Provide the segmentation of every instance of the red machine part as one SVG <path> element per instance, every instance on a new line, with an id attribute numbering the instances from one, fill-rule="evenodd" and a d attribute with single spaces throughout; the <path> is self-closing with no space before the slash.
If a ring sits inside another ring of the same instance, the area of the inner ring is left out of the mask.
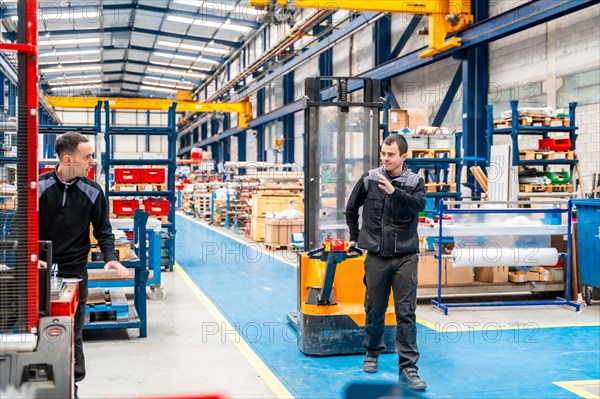
<path id="1" fill-rule="evenodd" d="M 325 251 L 326 252 L 345 252 L 347 244 L 344 240 L 329 237 L 324 240 L 323 246 Z"/>

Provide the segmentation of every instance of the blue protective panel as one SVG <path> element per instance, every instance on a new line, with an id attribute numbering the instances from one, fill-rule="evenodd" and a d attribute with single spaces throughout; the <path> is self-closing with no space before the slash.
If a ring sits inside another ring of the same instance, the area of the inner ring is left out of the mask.
<path id="1" fill-rule="evenodd" d="M 311 357 L 302 354 L 297 348 L 295 331 L 286 324 L 286 313 L 296 309 L 296 268 L 259 251 L 256 244 L 245 245 L 213 231 L 185 218 L 178 217 L 177 261 L 192 280 L 214 304 L 293 396 L 300 398 L 343 398 L 348 385 L 359 383 L 395 383 L 397 379 L 397 358 L 395 354 L 382 355 L 379 373 L 366 375 L 361 369 L 362 355 Z M 427 397 L 462 398 L 496 398 L 551 397 L 574 398 L 578 396 L 554 384 L 558 381 L 589 380 L 600 379 L 600 355 L 599 326 L 590 327 L 538 328 L 533 325 L 524 326 L 519 330 L 498 330 L 495 323 L 480 324 L 477 331 L 469 330 L 468 326 L 458 324 L 442 333 L 418 324 L 417 340 L 421 351 L 420 374 L 428 383 Z M 198 339 L 204 340 L 214 325 L 198 333 Z M 221 330 L 222 339 L 234 339 L 233 335 Z"/>

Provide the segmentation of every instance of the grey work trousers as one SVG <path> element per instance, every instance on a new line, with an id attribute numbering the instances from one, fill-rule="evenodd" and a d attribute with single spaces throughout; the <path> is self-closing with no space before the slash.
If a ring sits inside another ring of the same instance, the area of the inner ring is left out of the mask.
<path id="1" fill-rule="evenodd" d="M 364 341 L 364 347 L 370 352 L 382 352 L 385 348 L 383 338 L 385 327 L 385 314 L 388 304 L 390 290 L 393 290 L 397 329 L 396 334 L 396 348 L 398 352 L 400 370 L 410 366 L 417 368 L 416 364 L 419 358 L 419 352 L 416 337 L 416 300 L 417 278 L 418 255 L 414 254 L 392 257 L 382 257 L 376 254 L 368 253 L 365 260 L 365 276 L 366 294 L 365 301 L 366 323 L 366 335 Z"/>

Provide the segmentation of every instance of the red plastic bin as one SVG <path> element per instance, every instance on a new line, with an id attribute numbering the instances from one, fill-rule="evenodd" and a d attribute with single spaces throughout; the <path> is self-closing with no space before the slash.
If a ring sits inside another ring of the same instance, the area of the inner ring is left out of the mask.
<path id="1" fill-rule="evenodd" d="M 141 176 L 140 169 L 126 168 L 115 168 L 115 183 L 141 183 Z"/>
<path id="2" fill-rule="evenodd" d="M 139 209 L 140 205 L 139 200 L 127 200 L 123 199 L 117 200 L 116 198 L 113 202 L 113 213 L 116 215 L 134 215 L 135 209 Z"/>
<path id="3" fill-rule="evenodd" d="M 196 148 L 192 148 L 191 151 L 190 156 L 191 154 L 191 159 L 202 159 L 202 155 L 203 150 L 201 148 L 195 147 Z"/>
<path id="4" fill-rule="evenodd" d="M 140 169 L 141 175 L 140 179 L 141 183 L 159 183 L 161 184 L 165 182 L 165 168 L 147 168 L 145 169 Z"/>
<path id="5" fill-rule="evenodd" d="M 144 200 L 144 210 L 151 215 L 169 215 L 170 202 L 167 200 Z"/>
<path id="6" fill-rule="evenodd" d="M 572 145 L 570 138 L 562 139 L 558 139 L 549 138 L 545 139 L 539 139 L 539 149 L 546 149 L 554 151 L 571 151 Z"/>
<path id="7" fill-rule="evenodd" d="M 61 292 L 57 298 L 51 300 L 51 304 L 50 315 L 54 317 L 59 316 L 65 316 L 74 317 L 78 306 L 79 300 L 79 287 L 78 283 L 69 283 Z"/>

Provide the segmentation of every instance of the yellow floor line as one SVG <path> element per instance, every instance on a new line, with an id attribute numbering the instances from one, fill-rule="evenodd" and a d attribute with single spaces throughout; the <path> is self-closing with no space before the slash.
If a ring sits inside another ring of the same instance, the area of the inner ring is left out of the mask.
<path id="1" fill-rule="evenodd" d="M 293 398 L 293 396 L 258 356 L 243 338 L 237 332 L 234 341 L 239 349 L 249 362 L 257 371 L 277 396 L 277 398 Z M 236 331 L 233 327 L 225 318 L 217 308 L 203 292 L 197 286 L 177 262 L 173 268 L 178 272 L 214 318 L 219 323 L 226 326 L 227 331 Z"/>
<path id="2" fill-rule="evenodd" d="M 224 232 L 214 227 L 204 223 L 198 220 L 187 215 L 180 213 L 176 214 L 192 222 L 199 224 L 199 225 L 215 232 L 219 234 L 232 239 L 242 244 L 247 244 L 248 242 L 241 239 L 232 235 L 225 234 Z M 290 262 L 279 255 L 273 253 L 268 255 L 275 257 L 274 258 L 291 266 L 297 268 L 297 264 Z M 265 254 L 264 250 L 260 247 L 257 246 L 256 248 L 261 251 L 262 254 Z"/>
<path id="3" fill-rule="evenodd" d="M 582 385 L 600 385 L 600 380 L 582 380 L 578 381 L 570 381 L 552 382 L 556 385 L 571 392 L 575 393 L 575 394 L 587 399 L 600 399 L 600 397 L 580 387 Z"/>

